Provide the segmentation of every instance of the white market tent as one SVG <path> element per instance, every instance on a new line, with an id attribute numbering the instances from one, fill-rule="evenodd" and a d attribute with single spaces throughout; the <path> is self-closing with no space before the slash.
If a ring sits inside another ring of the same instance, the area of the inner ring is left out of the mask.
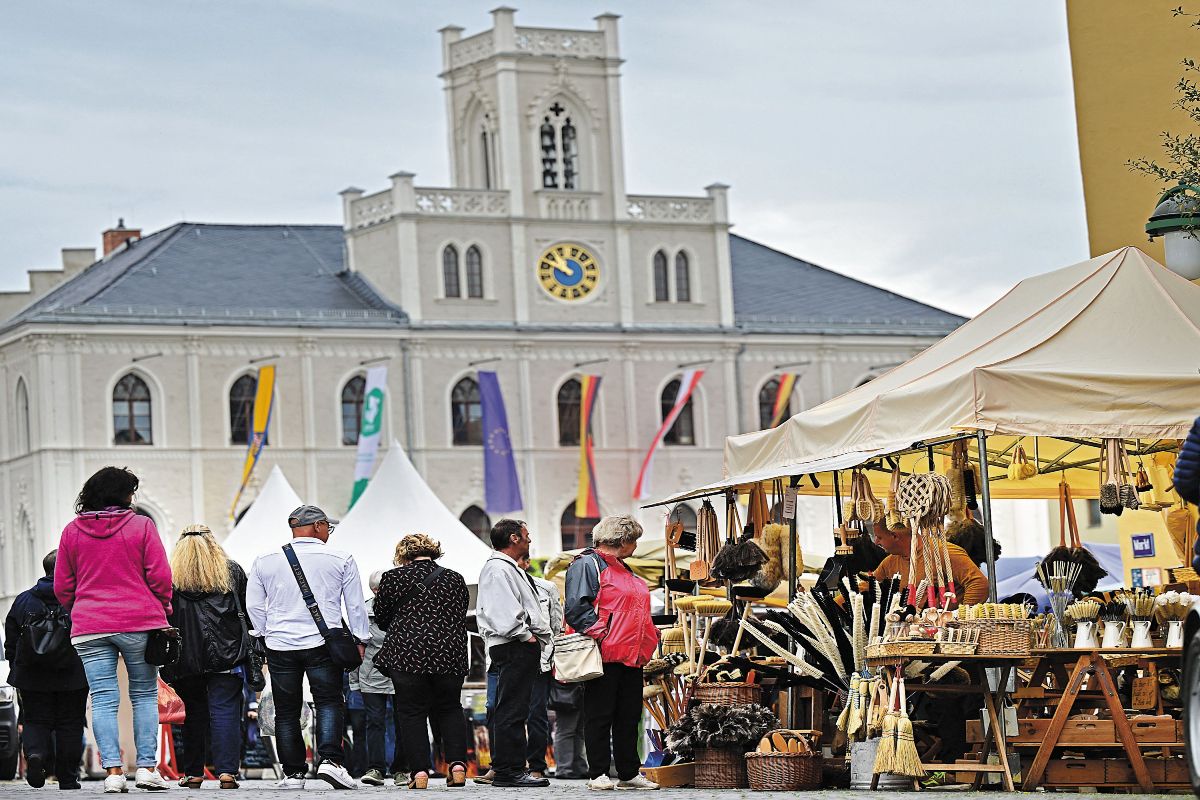
<path id="1" fill-rule="evenodd" d="M 302 501 L 286 478 L 278 465 L 275 465 L 255 500 L 222 544 L 227 555 L 249 572 L 254 560 L 260 555 L 277 550 L 290 541 L 292 537 L 287 521 L 289 514 L 301 505 Z"/>
<path id="2" fill-rule="evenodd" d="M 365 592 L 369 575 L 376 570 L 392 568 L 396 542 L 408 533 L 425 533 L 440 541 L 444 554 L 439 563 L 462 574 L 468 585 L 475 585 L 491 549 L 478 538 L 447 508 L 419 475 L 399 443 L 393 440 L 383 461 L 362 495 L 337 527 L 329 544 L 353 555 L 361 573 Z"/>

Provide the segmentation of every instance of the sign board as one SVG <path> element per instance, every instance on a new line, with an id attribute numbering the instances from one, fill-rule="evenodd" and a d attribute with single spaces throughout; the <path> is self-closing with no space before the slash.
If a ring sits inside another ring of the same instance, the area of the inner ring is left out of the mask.
<path id="1" fill-rule="evenodd" d="M 1162 572 L 1161 568 L 1153 567 L 1155 568 L 1135 568 L 1131 570 L 1131 578 L 1132 588 L 1145 588 L 1158 586 L 1162 584 Z"/>
<path id="2" fill-rule="evenodd" d="M 790 487 L 785 490 L 783 510 L 783 518 L 790 521 L 796 518 L 796 512 L 797 490 Z"/>
<path id="3" fill-rule="evenodd" d="M 1132 687 L 1132 708 L 1139 710 L 1151 710 L 1156 709 L 1159 689 L 1157 677 L 1149 676 L 1150 677 L 1135 678 Z"/>
<path id="4" fill-rule="evenodd" d="M 1132 554 L 1134 558 L 1152 558 L 1156 555 L 1154 537 L 1154 533 L 1136 533 L 1131 535 L 1131 542 Z"/>

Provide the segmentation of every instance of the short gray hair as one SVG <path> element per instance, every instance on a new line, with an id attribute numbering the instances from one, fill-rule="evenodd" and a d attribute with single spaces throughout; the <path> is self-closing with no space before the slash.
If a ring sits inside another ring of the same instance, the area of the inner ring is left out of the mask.
<path id="1" fill-rule="evenodd" d="M 640 523 L 630 515 L 613 515 L 602 518 L 594 527 L 592 531 L 592 546 L 617 546 L 634 541 L 641 537 L 643 533 L 643 529 Z"/>
<path id="2" fill-rule="evenodd" d="M 373 592 L 379 588 L 384 571 L 382 570 L 375 570 L 369 577 L 369 589 Z"/>

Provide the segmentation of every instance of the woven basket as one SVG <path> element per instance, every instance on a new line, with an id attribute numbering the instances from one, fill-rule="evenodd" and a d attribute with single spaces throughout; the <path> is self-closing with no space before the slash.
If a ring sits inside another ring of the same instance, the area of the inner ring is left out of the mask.
<path id="1" fill-rule="evenodd" d="M 930 655 L 935 652 L 936 644 L 933 640 L 905 640 L 885 643 L 883 647 L 883 655 L 887 657 L 904 657 Z"/>
<path id="2" fill-rule="evenodd" d="M 694 697 L 699 702 L 720 705 L 741 705 L 761 702 L 762 685 L 731 682 L 714 682 L 712 683 L 696 683 Z"/>
<path id="3" fill-rule="evenodd" d="M 696 748 L 695 753 L 695 777 L 694 786 L 698 789 L 715 789 L 748 788 L 747 763 L 743 753 L 740 749 L 711 748 Z"/>
<path id="4" fill-rule="evenodd" d="M 976 651 L 976 643 L 952 642 L 937 642 L 937 653 L 947 655 L 973 655 Z"/>
<path id="5" fill-rule="evenodd" d="M 1025 656 L 1031 653 L 1032 625 L 1030 620 L 970 620 L 959 623 L 963 630 L 979 629 L 977 648 L 978 653 Z"/>
<path id="6" fill-rule="evenodd" d="M 785 791 L 808 790 L 820 788 L 822 784 L 823 760 L 821 754 L 805 753 L 765 753 L 751 752 L 745 754 L 746 770 L 750 789 L 756 791 Z"/>

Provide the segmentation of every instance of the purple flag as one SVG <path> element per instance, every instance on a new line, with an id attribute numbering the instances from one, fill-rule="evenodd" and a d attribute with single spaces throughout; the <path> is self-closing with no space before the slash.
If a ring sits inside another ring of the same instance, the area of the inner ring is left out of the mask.
<path id="1" fill-rule="evenodd" d="M 479 371 L 478 377 L 482 415 L 484 466 L 485 510 L 490 513 L 504 514 L 522 509 L 523 505 L 501 389 L 495 372 Z"/>

